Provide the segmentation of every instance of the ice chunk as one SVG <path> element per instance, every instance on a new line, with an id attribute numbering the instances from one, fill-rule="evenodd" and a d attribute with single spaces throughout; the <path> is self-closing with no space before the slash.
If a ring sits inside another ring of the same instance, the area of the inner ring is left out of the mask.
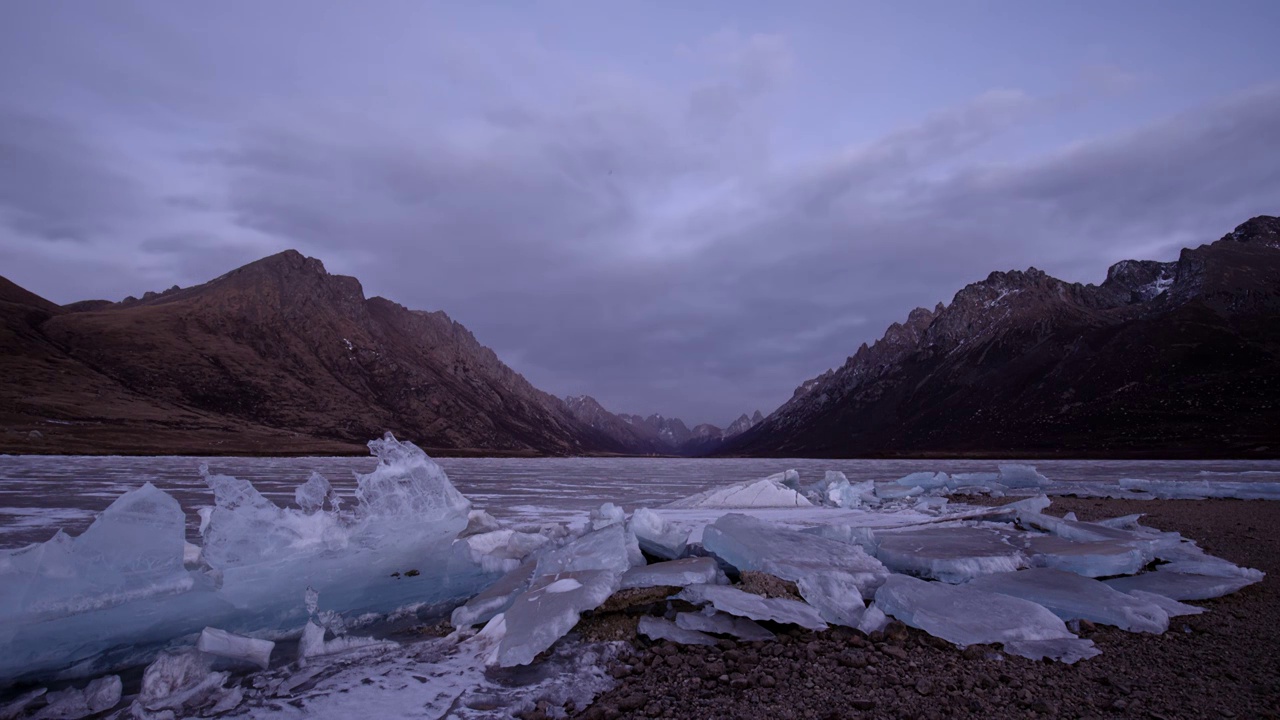
<path id="1" fill-rule="evenodd" d="M 679 644 L 713 646 L 717 643 L 716 639 L 699 631 L 682 627 L 665 619 L 651 616 L 643 616 L 639 621 L 637 629 L 638 633 L 654 640 L 668 640 Z"/>
<path id="2" fill-rule="evenodd" d="M 201 651 L 211 655 L 253 663 L 264 669 L 269 666 L 270 657 L 275 644 L 273 641 L 240 636 L 215 628 L 207 627 L 202 631 L 196 647 Z"/>
<path id="3" fill-rule="evenodd" d="M 625 522 L 625 514 L 622 508 L 611 502 L 606 502 L 597 509 L 592 511 L 589 515 L 589 520 L 593 530 L 599 530 L 610 525 Z"/>
<path id="4" fill-rule="evenodd" d="M 394 642 L 365 637 L 347 636 L 336 637 L 326 641 L 326 629 L 314 622 L 308 622 L 304 629 L 298 645 L 298 660 L 342 653 L 357 649 L 371 648 L 384 649 L 394 648 L 398 645 Z"/>
<path id="5" fill-rule="evenodd" d="M 766 620 L 786 624 L 794 624 L 811 630 L 825 630 L 827 626 L 816 609 L 801 602 L 784 598 L 767 598 L 742 591 L 734 587 L 718 585 L 694 585 L 684 589 L 676 597 L 695 604 L 710 603 L 718 610 L 734 615 L 750 618 L 754 620 Z"/>
<path id="6" fill-rule="evenodd" d="M 1164 547 L 1157 551 L 1156 556 L 1167 562 L 1156 567 L 1157 571 L 1225 577 L 1239 577 L 1259 582 L 1265 574 L 1258 570 L 1238 566 L 1228 561 L 1206 553 L 1194 543 L 1185 541 L 1175 545 Z"/>
<path id="7" fill-rule="evenodd" d="M 380 462 L 373 472 L 366 475 L 357 474 L 357 498 L 361 501 L 360 513 L 386 519 L 407 519 L 417 524 L 438 525 L 450 528 L 451 534 L 455 535 L 465 528 L 471 503 L 452 485 L 444 471 L 413 443 L 397 441 L 390 432 L 380 440 L 369 441 L 368 445 Z"/>
<path id="8" fill-rule="evenodd" d="M 849 574 L 834 570 L 829 572 L 808 574 L 797 581 L 798 590 L 803 599 L 817 609 L 825 621 L 832 624 L 856 628 L 860 622 L 865 611 L 859 580 Z"/>
<path id="9" fill-rule="evenodd" d="M 703 530 L 703 544 L 706 549 L 741 571 L 759 571 L 797 582 L 804 577 L 838 571 L 845 574 L 860 586 L 864 595 L 868 597 L 889 573 L 883 564 L 866 553 L 861 547 L 836 541 L 814 534 L 789 529 L 776 524 L 740 514 L 727 514 Z"/>
<path id="10" fill-rule="evenodd" d="M 636 567 L 629 570 L 622 576 L 621 589 L 668 586 L 681 587 L 697 584 L 727 584 L 727 580 L 714 559 L 707 557 L 694 557 Z"/>
<path id="11" fill-rule="evenodd" d="M 1210 599 L 1233 593 L 1259 580 L 1239 576 L 1229 577 L 1201 575 L 1172 572 L 1152 571 L 1133 576 L 1108 579 L 1103 582 L 1118 590 L 1128 593 L 1139 591 L 1155 593 L 1177 601 Z"/>
<path id="12" fill-rule="evenodd" d="M 1009 488 L 1035 488 L 1044 487 L 1051 484 L 1049 480 L 1038 472 L 1034 466 L 1022 464 L 1000 464 L 997 482 Z"/>
<path id="13" fill-rule="evenodd" d="M 896 480 L 893 484 L 909 488 L 919 487 L 923 490 L 929 490 L 944 487 L 950 481 L 950 477 L 944 472 L 931 472 L 926 471 L 912 473 Z"/>
<path id="14" fill-rule="evenodd" d="M 1280 483 L 1274 482 L 1202 481 L 1175 481 L 1128 479 L 1121 479 L 1118 484 L 1122 489 L 1149 494 L 1162 499 L 1186 499 L 1233 498 L 1249 500 L 1260 499 L 1280 500 Z"/>
<path id="15" fill-rule="evenodd" d="M 1035 603 L 1006 595 L 987 592 L 966 586 L 924 581 L 904 575 L 894 574 L 877 591 L 875 605 L 883 612 L 911 626 L 961 646 L 976 644 L 1004 643 L 1006 652 L 1036 659 L 1047 656 L 1068 662 L 1098 654 L 1091 641 L 1079 639 L 1068 630 L 1063 621 L 1046 608 Z M 1047 644 L 1019 645 L 1026 642 L 1039 643 L 1053 641 Z"/>
<path id="16" fill-rule="evenodd" d="M 850 483 L 843 473 L 828 471 L 819 492 L 820 497 L 823 504 L 846 509 L 859 507 L 866 504 L 874 504 L 879 501 L 875 496 L 875 483 L 869 480 L 857 483 Z"/>
<path id="17" fill-rule="evenodd" d="M 1016 572 L 985 575 L 967 583 L 965 587 L 1021 598 L 1042 605 L 1064 620 L 1082 619 L 1097 623 L 1115 626 L 1133 632 L 1163 633 L 1168 627 L 1168 614 L 1156 604 L 1120 592 L 1099 581 L 1068 572 L 1047 568 L 1038 568 Z"/>
<path id="18" fill-rule="evenodd" d="M 525 533 L 510 529 L 503 529 L 469 536 L 462 540 L 468 546 L 473 560 L 489 571 L 506 573 L 519 566 L 524 559 L 534 552 L 550 544 L 551 539 L 539 533 Z"/>
<path id="19" fill-rule="evenodd" d="M 669 503 L 666 508 L 736 508 L 759 507 L 812 507 L 812 503 L 795 489 L 783 484 L 783 476 L 776 475 L 766 478 L 712 489 Z"/>
<path id="20" fill-rule="evenodd" d="M 42 687 L 27 692 L 17 697 L 7 704 L 0 707 L 0 720 L 10 720 L 17 717 L 21 714 L 36 700 L 46 695 L 47 689 Z"/>
<path id="21" fill-rule="evenodd" d="M 325 503 L 329 502 L 331 509 L 337 511 L 341 503 L 328 480 L 318 472 L 312 472 L 308 480 L 295 489 L 295 501 L 305 514 L 311 514 L 323 510 Z"/>
<path id="22" fill-rule="evenodd" d="M 926 491 L 923 487 L 918 485 L 907 487 L 899 485 L 896 483 L 883 483 L 876 486 L 874 493 L 876 497 L 882 500 L 889 500 L 902 499 L 919 496 Z"/>
<path id="23" fill-rule="evenodd" d="M 682 556 L 685 552 L 689 533 L 688 528 L 679 528 L 667 522 L 656 513 L 646 508 L 639 508 L 632 515 L 630 526 L 637 538 L 641 550 L 657 557 L 673 560 Z"/>
<path id="24" fill-rule="evenodd" d="M 1199 607 L 1178 602 L 1163 595 L 1139 590 L 1130 590 L 1127 594 L 1139 600 L 1152 603 L 1160 607 L 1170 618 L 1180 616 L 1202 614 L 1205 610 Z"/>
<path id="25" fill-rule="evenodd" d="M 540 653 L 550 647 L 576 625 L 582 612 L 597 608 L 620 587 L 621 573 L 614 570 L 592 569 L 566 572 L 537 578 L 529 591 L 519 597 L 504 614 L 506 632 L 498 646 L 496 662 L 503 668 L 529 664 Z M 579 584 L 571 589 L 565 584 L 555 585 L 565 580 L 572 580 Z M 554 586 L 562 591 L 556 592 L 549 590 Z"/>
<path id="26" fill-rule="evenodd" d="M 775 635 L 752 620 L 718 611 L 707 607 L 703 612 L 684 612 L 676 615 L 675 624 L 681 628 L 719 635 L 730 635 L 749 642 L 758 641 L 770 641 L 775 639 Z"/>
<path id="27" fill-rule="evenodd" d="M 1033 566 L 1053 568 L 1092 578 L 1136 573 L 1148 564 L 1152 558 L 1150 552 L 1126 542 L 1111 540 L 1087 542 L 1078 542 L 1051 535 L 1030 535 L 1024 541 Z"/>
<path id="28" fill-rule="evenodd" d="M 888 618 L 874 602 L 867 607 L 856 629 L 868 635 L 874 632 L 882 630 L 888 625 Z"/>
<path id="29" fill-rule="evenodd" d="M 1028 559 L 1018 548 L 1010 544 L 1011 533 L 1002 529 L 968 526 L 950 527 L 927 527 L 906 531 L 880 532 L 875 535 L 878 542 L 876 558 L 893 571 L 956 584 L 984 574 L 1013 571 L 1028 565 Z"/>
<path id="30" fill-rule="evenodd" d="M 113 675 L 92 680 L 84 689 L 71 688 L 47 694 L 48 704 L 33 716 L 31 720 L 77 720 L 111 709 L 120 702 L 122 695 L 122 682 L 120 676 Z"/>
<path id="31" fill-rule="evenodd" d="M 484 510 L 471 510 L 468 515 L 468 523 L 465 529 L 460 533 L 459 537 L 465 538 L 473 535 L 497 531 L 502 529 L 501 524 L 494 517 Z"/>
<path id="32" fill-rule="evenodd" d="M 581 570 L 609 570 L 621 574 L 631 567 L 643 564 L 644 560 L 634 534 L 622 524 L 615 524 L 587 534 L 555 550 L 542 555 L 538 560 L 536 574 L 542 575 Z"/>
<path id="33" fill-rule="evenodd" d="M 496 616 L 506 611 L 517 598 L 527 590 L 534 576 L 536 560 L 528 560 L 518 568 L 508 573 L 484 591 L 472 598 L 464 605 L 454 610 L 451 617 L 451 624 L 456 628 L 461 628 L 486 623 Z"/>
<path id="34" fill-rule="evenodd" d="M 223 686 L 229 676 L 228 672 L 215 672 L 210 670 L 208 660 L 197 651 L 191 650 L 162 654 L 144 671 L 140 692 L 135 703 L 143 709 L 150 711 L 193 709 L 212 705 L 222 698 L 225 692 Z"/>

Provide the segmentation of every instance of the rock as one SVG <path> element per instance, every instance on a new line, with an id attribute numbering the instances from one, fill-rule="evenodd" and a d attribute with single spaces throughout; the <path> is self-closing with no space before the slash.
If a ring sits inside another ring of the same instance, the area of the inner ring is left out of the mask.
<path id="1" fill-rule="evenodd" d="M 638 693 L 634 693 L 625 696 L 618 701 L 617 708 L 622 711 L 626 712 L 639 710 L 648 704 L 648 699 L 644 694 Z"/>
<path id="2" fill-rule="evenodd" d="M 928 696 L 932 694 L 934 690 L 933 683 L 927 679 L 919 679 L 915 685 L 915 689 L 921 696 Z"/>

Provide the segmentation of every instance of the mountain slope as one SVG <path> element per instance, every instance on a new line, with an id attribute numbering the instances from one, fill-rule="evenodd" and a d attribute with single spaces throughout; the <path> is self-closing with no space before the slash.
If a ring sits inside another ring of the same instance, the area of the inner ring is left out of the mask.
<path id="1" fill-rule="evenodd" d="M 121 406 L 141 415 L 130 422 L 138 432 L 166 432 L 185 423 L 215 422 L 231 435 L 265 436 L 307 452 L 314 445 L 350 448 L 389 429 L 430 448 L 510 453 L 565 454 L 622 450 L 607 437 L 577 421 L 560 400 L 533 387 L 445 314 L 410 311 L 383 298 L 366 298 L 357 279 L 328 274 L 320 261 L 288 251 L 250 264 L 197 287 L 171 290 L 115 304 L 78 303 L 65 309 L 26 297 L 25 304 L 7 303 L 4 318 L 9 333 L 23 333 L 20 352 L 5 352 L 5 363 L 23 367 L 34 384 L 28 388 L 10 388 L 0 400 L 7 425 L 54 422 L 38 450 L 53 452 L 77 424 L 107 420 L 100 405 Z M 73 404 L 39 401 L 40 392 L 66 398 L 96 398 L 91 387 L 107 387 L 110 398 Z M 65 373 L 37 375 L 33 369 L 54 361 L 66 365 Z M 0 297 L 18 297 L 7 281 Z M 208 451 L 200 444 L 171 451 Z"/>
<path id="2" fill-rule="evenodd" d="M 1030 455 L 1276 456 L 1280 450 L 1280 343 L 1280 219 L 1263 216 L 1250 220 L 1214 244 L 1183 250 L 1177 262 L 1124 261 L 1112 267 L 1105 282 L 1097 286 L 1063 282 L 1032 268 L 1024 272 L 996 273 L 959 291 L 950 306 L 913 310 L 905 323 L 893 325 L 875 345 L 864 345 L 842 366 L 800 386 L 792 399 L 751 430 L 726 444 L 721 454 L 813 456 L 884 456 L 934 454 Z"/>

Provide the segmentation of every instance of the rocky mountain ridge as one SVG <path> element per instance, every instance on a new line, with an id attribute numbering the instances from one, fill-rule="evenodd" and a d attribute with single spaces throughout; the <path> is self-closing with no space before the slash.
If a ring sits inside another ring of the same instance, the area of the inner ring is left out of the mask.
<path id="1" fill-rule="evenodd" d="M 800 385 L 790 400 L 753 429 L 724 445 L 724 454 L 838 456 L 940 454 L 1067 454 L 1274 455 L 1280 431 L 1280 405 L 1273 401 L 1280 384 L 1280 219 L 1259 215 L 1212 244 L 1186 249 L 1172 262 L 1126 260 L 1112 266 L 1100 286 L 1064 282 L 1036 269 L 995 273 L 958 291 L 950 305 L 916 309 L 871 346 L 864 344 L 841 366 Z"/>

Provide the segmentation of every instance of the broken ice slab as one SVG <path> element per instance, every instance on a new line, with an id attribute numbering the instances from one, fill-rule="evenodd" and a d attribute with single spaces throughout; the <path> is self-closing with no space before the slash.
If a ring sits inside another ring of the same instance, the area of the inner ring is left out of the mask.
<path id="1" fill-rule="evenodd" d="M 528 533 L 510 529 L 500 529 L 493 531 L 474 534 L 462 539 L 470 551 L 471 559 L 486 571 L 505 573 L 520 566 L 523 560 L 536 551 L 551 544 L 551 539 L 540 533 Z"/>
<path id="2" fill-rule="evenodd" d="M 1023 599 L 976 589 L 966 586 L 926 581 L 894 573 L 877 591 L 875 605 L 883 612 L 910 626 L 961 646 L 977 644 L 1004 643 L 1006 652 L 1036 659 L 1046 656 L 1069 663 L 1098 653 L 1091 641 L 1078 638 L 1067 629 L 1063 621 L 1043 606 Z M 1028 642 L 1040 644 L 1016 646 Z"/>
<path id="3" fill-rule="evenodd" d="M 211 707 L 219 702 L 229 691 L 223 688 L 230 674 L 224 671 L 211 671 L 208 659 L 192 648 L 181 651 L 162 654 L 144 670 L 140 693 L 135 701 L 132 716 L 145 716 L 139 709 L 152 712 L 171 710 L 184 717 L 197 714 L 193 710 Z"/>
<path id="4" fill-rule="evenodd" d="M 120 676 L 112 675 L 95 679 L 82 689 L 70 688 L 60 691 L 48 693 L 46 697 L 47 705 L 32 716 L 30 720 L 79 720 L 111 709 L 120 702 L 122 695 L 122 682 Z"/>
<path id="5" fill-rule="evenodd" d="M 792 624 L 812 630 L 824 630 L 828 627 L 816 609 L 804 603 L 784 598 L 766 598 L 728 586 L 714 585 L 695 585 L 686 588 L 675 597 L 696 604 L 709 603 L 718 610 L 734 615 L 757 620 L 764 620 L 787 624 Z"/>
<path id="6" fill-rule="evenodd" d="M 201 633 L 196 646 L 201 651 L 211 655 L 255 664 L 264 669 L 269 666 L 270 657 L 275 645 L 273 641 L 240 636 L 216 628 L 206 627 Z"/>
<path id="7" fill-rule="evenodd" d="M 703 530 L 703 547 L 740 571 L 760 571 L 796 582 L 807 576 L 838 571 L 847 575 L 861 588 L 863 596 L 870 596 L 889 573 L 882 563 L 865 552 L 862 547 L 829 539 L 816 534 L 792 530 L 777 524 L 740 514 L 729 514 L 721 517 Z"/>
<path id="8" fill-rule="evenodd" d="M 494 617 L 506 611 L 520 594 L 527 590 L 534 576 L 537 561 L 531 559 L 502 577 L 495 583 L 454 610 L 451 616 L 451 623 L 456 629 L 486 623 Z"/>
<path id="9" fill-rule="evenodd" d="M 1162 572 L 1172 572 L 1188 574 L 1227 577 L 1238 577 L 1256 581 L 1264 578 L 1264 573 L 1255 569 L 1238 566 L 1224 559 L 1207 554 L 1193 542 L 1184 541 L 1176 545 L 1160 548 L 1155 555 L 1164 562 L 1155 569 Z"/>
<path id="10" fill-rule="evenodd" d="M 1004 529 L 969 526 L 925 527 L 903 531 L 879 532 L 875 536 L 878 543 L 876 558 L 892 571 L 953 583 L 960 583 L 985 574 L 1013 571 L 1027 566 L 1028 560 L 1022 551 L 1009 542 L 1017 535 Z"/>
<path id="11" fill-rule="evenodd" d="M 8 703 L 0 707 L 0 720 L 12 720 L 20 715 L 32 704 L 38 699 L 46 695 L 48 691 L 42 687 L 27 692 L 15 698 Z"/>
<path id="12" fill-rule="evenodd" d="M 638 541 L 641 550 L 657 557 L 673 560 L 681 557 L 685 552 L 689 535 L 689 529 L 679 527 L 667 522 L 657 514 L 647 508 L 639 508 L 632 515 L 630 526 Z"/>
<path id="13" fill-rule="evenodd" d="M 537 562 L 536 575 L 542 575 L 581 570 L 610 570 L 620 575 L 631 567 L 645 563 L 635 536 L 624 524 L 615 524 L 586 534 L 561 547 L 542 555 Z"/>
<path id="14" fill-rule="evenodd" d="M 786 485 L 787 472 L 762 479 L 715 488 L 672 502 L 663 507 L 670 508 L 748 508 L 771 507 L 807 507 L 813 504 L 795 489 Z"/>
<path id="15" fill-rule="evenodd" d="M 491 532 L 501 530 L 502 527 L 498 520 L 486 511 L 474 509 L 468 512 L 468 524 L 459 535 L 460 538 L 465 538 L 473 535 Z"/>
<path id="16" fill-rule="evenodd" d="M 1044 487 L 1051 484 L 1050 480 L 1038 472 L 1034 466 L 1023 464 L 1000 464 L 998 476 L 996 482 L 1008 488 L 1035 488 Z"/>
<path id="17" fill-rule="evenodd" d="M 1171 618 L 1181 616 L 1202 614 L 1206 610 L 1200 607 L 1182 603 L 1159 594 L 1137 590 L 1131 590 L 1125 593 L 1142 601 L 1153 603 L 1158 606 Z"/>
<path id="18" fill-rule="evenodd" d="M 1191 499 L 1232 498 L 1246 500 L 1280 500 L 1280 482 L 1198 481 L 1170 481 L 1131 479 L 1120 479 L 1119 486 L 1123 489 L 1133 492 L 1144 493 L 1162 499 Z"/>
<path id="19" fill-rule="evenodd" d="M 816 608 L 827 623 L 856 628 L 860 622 L 865 611 L 859 580 L 853 576 L 837 570 L 808 574 L 800 578 L 797 582 L 798 591 L 807 603 Z"/>
<path id="20" fill-rule="evenodd" d="M 706 607 L 702 612 L 685 612 L 676 614 L 675 623 L 679 627 L 706 633 L 721 635 L 729 635 L 745 641 L 770 641 L 776 638 L 774 634 L 750 619 L 739 617 Z"/>
<path id="21" fill-rule="evenodd" d="M 727 579 L 714 559 L 709 557 L 695 557 L 657 563 L 631 568 L 622 576 L 621 589 L 668 586 L 673 587 L 681 587 L 697 584 L 727 584 Z"/>
<path id="22" fill-rule="evenodd" d="M 924 490 L 930 490 L 946 486 L 950 479 L 947 473 L 923 471 L 909 474 L 894 481 L 894 484 L 909 488 L 918 487 Z"/>
<path id="23" fill-rule="evenodd" d="M 605 502 L 598 509 L 592 510 L 589 514 L 589 520 L 592 530 L 599 530 L 610 525 L 624 522 L 626 518 L 625 513 L 622 508 L 611 502 Z"/>
<path id="24" fill-rule="evenodd" d="M 326 502 L 330 505 L 330 510 L 339 511 L 342 502 L 325 477 L 318 472 L 313 471 L 308 480 L 295 489 L 295 501 L 305 514 L 311 514 L 323 510 Z"/>
<path id="25" fill-rule="evenodd" d="M 876 486 L 874 493 L 877 498 L 883 500 L 888 500 L 903 499 L 911 497 L 916 497 L 924 493 L 925 489 L 921 486 L 917 485 L 913 486 L 902 486 L 895 483 L 883 483 Z"/>
<path id="26" fill-rule="evenodd" d="M 666 640 L 685 645 L 697 645 L 712 646 L 716 645 L 716 639 L 697 630 L 682 627 L 666 619 L 650 616 L 643 616 L 639 621 L 637 629 L 638 633 L 654 640 Z"/>
<path id="27" fill-rule="evenodd" d="M 1111 540 L 1088 542 L 1078 542 L 1052 535 L 1027 535 L 1023 540 L 1032 565 L 1038 567 L 1053 568 L 1092 578 L 1131 574 L 1139 571 L 1149 563 L 1152 557 L 1150 552 L 1127 542 Z"/>
<path id="28" fill-rule="evenodd" d="M 370 648 L 386 649 L 398 646 L 395 642 L 366 637 L 350 636 L 341 636 L 326 640 L 326 629 L 314 622 L 309 621 L 305 627 L 298 644 L 297 655 L 299 660 L 329 655 L 333 655 L 357 649 Z"/>
<path id="29" fill-rule="evenodd" d="M 550 647 L 577 624 L 581 613 L 598 607 L 620 588 L 621 573 L 613 570 L 594 569 L 566 572 L 536 578 L 529 591 L 518 597 L 504 615 L 506 631 L 497 648 L 497 663 L 504 668 L 529 664 L 540 653 Z"/>
<path id="30" fill-rule="evenodd" d="M 1128 595 L 1098 581 L 1074 573 L 1048 568 L 1036 568 L 1016 572 L 985 575 L 968 582 L 965 587 L 1021 598 L 1044 606 L 1064 621 L 1084 619 L 1096 623 L 1110 625 L 1133 632 L 1163 633 L 1169 626 L 1168 614 L 1157 604 Z"/>
<path id="31" fill-rule="evenodd" d="M 1177 601 L 1210 599 L 1233 593 L 1247 586 L 1258 582 L 1261 578 L 1211 576 L 1170 572 L 1164 572 L 1157 570 L 1132 576 L 1109 579 L 1104 582 L 1114 588 L 1123 592 L 1141 591 L 1155 593 Z"/>

